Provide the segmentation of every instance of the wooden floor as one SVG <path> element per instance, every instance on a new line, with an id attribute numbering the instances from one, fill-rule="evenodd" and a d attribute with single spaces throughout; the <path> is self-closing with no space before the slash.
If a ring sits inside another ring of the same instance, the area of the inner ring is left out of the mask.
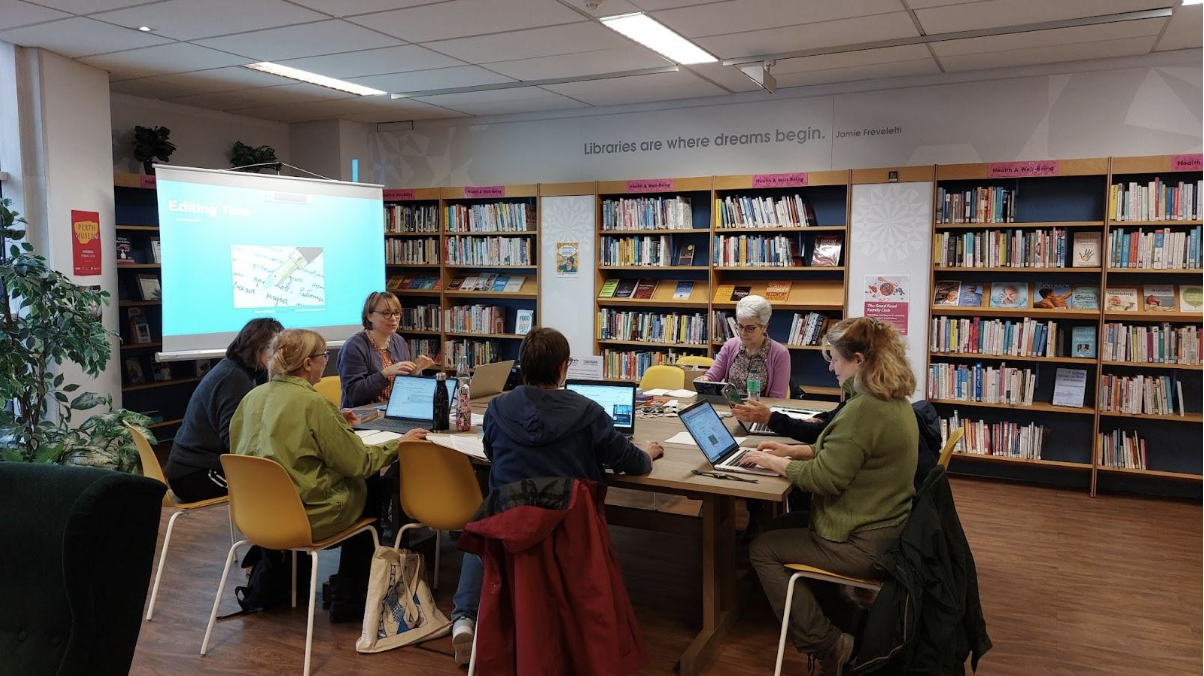
<path id="1" fill-rule="evenodd" d="M 988 629 L 995 646 L 979 666 L 982 676 L 1191 675 L 1201 674 L 1202 615 L 1201 505 L 1112 496 L 1093 499 L 1081 492 L 955 478 L 954 488 L 961 518 L 973 548 Z M 225 507 L 179 518 L 154 621 L 143 626 L 131 674 L 283 674 L 301 671 L 305 624 L 305 607 L 218 622 L 208 657 L 197 655 L 229 540 Z M 699 573 L 697 541 L 617 527 L 612 535 L 653 661 L 643 674 L 668 675 L 697 630 Z M 359 655 L 353 650 L 359 626 L 331 625 L 320 608 L 315 621 L 313 667 L 316 675 L 355 674 L 451 675 L 458 673 L 451 660 L 450 639 L 376 655 Z M 710 670 L 710 674 L 772 674 L 777 627 L 758 588 L 745 587 L 754 598 Z M 458 569 L 458 553 L 446 549 L 438 598 L 448 611 Z M 805 660 L 795 655 L 788 657 L 786 674 L 807 674 Z M 322 555 L 321 579 L 335 570 L 337 552 Z M 658 508 L 688 512 L 690 505 L 662 499 Z M 237 610 L 230 585 L 221 612 Z"/>

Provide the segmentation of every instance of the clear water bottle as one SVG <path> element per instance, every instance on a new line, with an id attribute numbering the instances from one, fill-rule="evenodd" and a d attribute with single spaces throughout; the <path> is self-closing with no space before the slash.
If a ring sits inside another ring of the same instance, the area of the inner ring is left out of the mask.
<path id="1" fill-rule="evenodd" d="M 757 401 L 760 399 L 761 389 L 761 383 L 759 379 L 751 378 L 747 380 L 747 392 L 749 400 Z"/>
<path id="2" fill-rule="evenodd" d="M 432 431 L 448 431 L 450 426 L 449 421 L 450 406 L 449 405 L 449 394 L 446 381 L 447 377 L 446 373 L 440 371 L 436 377 L 436 386 L 434 398 Z"/>
<path id="3" fill-rule="evenodd" d="M 471 376 L 466 355 L 461 355 L 457 370 L 457 387 L 456 428 L 458 432 L 467 432 L 471 430 L 472 422 L 472 416 L 470 382 Z"/>

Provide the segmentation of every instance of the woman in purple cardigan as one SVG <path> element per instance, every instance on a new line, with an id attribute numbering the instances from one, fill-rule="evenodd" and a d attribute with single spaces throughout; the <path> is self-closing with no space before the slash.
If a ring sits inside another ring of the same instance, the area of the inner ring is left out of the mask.
<path id="1" fill-rule="evenodd" d="M 761 381 L 761 396 L 772 398 L 788 398 L 791 362 L 789 352 L 786 347 L 768 337 L 768 325 L 772 312 L 772 306 L 765 298 L 755 295 L 749 295 L 740 300 L 736 307 L 737 337 L 727 340 L 716 357 L 715 362 L 702 378 L 714 382 L 728 382 L 747 395 L 747 381 L 754 379 Z"/>
<path id="2" fill-rule="evenodd" d="M 342 391 L 342 408 L 354 408 L 389 400 L 394 378 L 400 375 L 418 374 L 433 363 L 425 355 L 412 362 L 406 341 L 397 334 L 401 309 L 400 303 L 396 296 L 386 291 L 370 293 L 361 312 L 364 330 L 350 337 L 339 351 L 337 367 Z"/>

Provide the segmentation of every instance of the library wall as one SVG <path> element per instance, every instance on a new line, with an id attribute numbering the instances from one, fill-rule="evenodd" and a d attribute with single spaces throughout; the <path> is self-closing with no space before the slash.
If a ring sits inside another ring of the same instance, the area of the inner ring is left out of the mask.
<path id="1" fill-rule="evenodd" d="M 596 253 L 595 248 L 595 195 L 542 198 L 540 209 L 540 310 L 544 316 L 537 318 L 537 325 L 555 328 L 567 336 L 573 356 L 594 354 L 593 343 Z M 575 244 L 577 248 L 577 270 L 575 274 L 560 275 L 557 268 L 557 252 L 561 245 Z"/>

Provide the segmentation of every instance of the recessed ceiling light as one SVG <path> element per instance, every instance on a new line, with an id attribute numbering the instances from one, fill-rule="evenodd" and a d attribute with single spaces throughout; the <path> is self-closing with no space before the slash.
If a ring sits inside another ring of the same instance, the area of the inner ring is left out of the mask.
<path id="1" fill-rule="evenodd" d="M 608 27 L 680 64 L 686 65 L 716 62 L 717 58 L 662 24 L 643 13 L 631 13 L 600 18 L 601 22 Z"/>
<path id="2" fill-rule="evenodd" d="M 385 91 L 375 89 L 298 69 L 269 62 L 246 64 L 244 67 L 296 80 L 321 86 L 362 96 L 368 96 L 385 95 Z"/>
<path id="3" fill-rule="evenodd" d="M 140 26 L 139 25 L 138 30 L 142 32 L 150 32 L 154 29 L 148 26 Z"/>

